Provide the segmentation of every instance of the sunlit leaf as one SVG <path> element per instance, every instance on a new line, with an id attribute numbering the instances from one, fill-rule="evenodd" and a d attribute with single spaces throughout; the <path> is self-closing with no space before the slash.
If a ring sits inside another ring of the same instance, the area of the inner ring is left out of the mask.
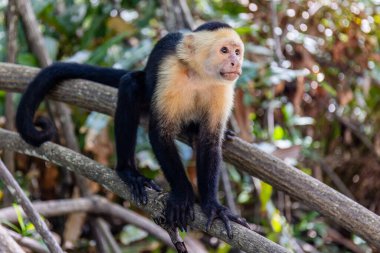
<path id="1" fill-rule="evenodd" d="M 275 211 L 270 220 L 271 226 L 274 232 L 278 233 L 281 232 L 282 229 L 281 218 L 279 211 L 277 211 L 279 210 Z"/>

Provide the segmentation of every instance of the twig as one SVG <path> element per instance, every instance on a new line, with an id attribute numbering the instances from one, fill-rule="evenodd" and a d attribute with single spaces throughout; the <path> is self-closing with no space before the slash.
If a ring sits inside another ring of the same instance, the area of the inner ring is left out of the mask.
<path id="1" fill-rule="evenodd" d="M 21 235 L 11 230 L 5 228 L 10 236 L 20 245 L 30 249 L 34 252 L 39 253 L 49 253 L 48 249 L 43 245 L 37 241 L 28 237 L 24 237 Z"/>
<path id="2" fill-rule="evenodd" d="M 3 252 L 21 253 L 25 253 L 25 252 L 14 240 L 9 234 L 7 230 L 2 226 L 0 224 L 0 251 Z"/>
<path id="3" fill-rule="evenodd" d="M 84 156 L 64 147 L 49 142 L 45 143 L 39 148 L 35 148 L 27 144 L 16 134 L 0 128 L 0 148 L 6 148 L 11 150 L 40 158 L 69 169 L 99 183 L 116 194 L 132 202 L 136 205 L 148 212 L 154 217 L 159 217 L 163 212 L 165 204 L 167 198 L 167 194 L 154 192 L 148 189 L 148 202 L 144 207 L 133 201 L 129 191 L 124 182 L 118 177 L 114 171 Z M 208 233 L 226 242 L 234 247 L 238 248 L 247 252 L 254 252 L 258 253 L 265 252 L 288 252 L 287 250 L 252 231 L 242 226 L 235 223 L 231 224 L 234 237 L 233 239 L 228 238 L 223 222 L 216 220 Z M 191 227 L 205 231 L 207 219 L 198 205 L 195 205 L 195 220 L 190 223 Z"/>
<path id="4" fill-rule="evenodd" d="M 41 66 L 46 66 L 50 65 L 52 61 L 49 57 L 47 50 L 45 49 L 44 42 L 43 38 L 39 30 L 39 26 L 37 21 L 30 1 L 28 0 L 14 0 L 26 31 L 26 34 L 29 46 L 30 46 L 33 52 L 37 57 L 39 61 Z"/>
<path id="5" fill-rule="evenodd" d="M 6 23 L 7 27 L 7 62 L 12 63 L 16 63 L 17 47 L 17 26 L 18 18 L 15 4 L 14 0 L 9 0 L 8 3 Z M 13 101 L 13 93 L 7 93 L 5 100 L 5 115 L 6 119 L 5 128 L 9 130 L 13 130 L 15 129 L 14 125 L 14 121 L 15 115 Z M 15 163 L 14 157 L 14 153 L 10 151 L 4 151 L 4 162 L 8 169 L 12 172 L 14 171 Z"/>
<path id="6" fill-rule="evenodd" d="M 351 192 L 341 179 L 329 165 L 322 161 L 321 163 L 321 167 L 322 169 L 332 181 L 340 192 L 344 194 L 348 197 L 355 201 L 355 198 Z"/>
<path id="7" fill-rule="evenodd" d="M 34 209 L 30 201 L 25 194 L 1 160 L 0 161 L 0 177 L 4 182 L 10 192 L 17 201 L 22 207 L 30 220 L 34 225 L 36 229 L 42 237 L 47 245 L 49 249 L 52 253 L 63 253 L 63 252 L 59 245 L 50 232 L 46 224 L 39 215 Z"/>
<path id="8" fill-rule="evenodd" d="M 154 223 L 145 217 L 116 204 L 111 203 L 107 199 L 97 196 L 91 196 L 91 197 L 71 199 L 65 200 L 37 201 L 33 202 L 33 206 L 37 212 L 46 217 L 50 217 L 66 215 L 76 212 L 84 212 L 96 215 L 102 215 L 119 219 L 125 222 L 136 226 L 147 232 L 170 247 L 175 248 L 164 229 Z M 12 206 L 6 208 L 0 209 L 0 219 L 3 219 L 13 223 L 17 221 L 17 214 Z M 194 251 L 191 246 L 189 251 L 200 253 L 200 250 Z M 186 243 L 189 236 L 188 236 L 184 239 Z M 25 213 L 21 214 L 25 217 Z"/>
<path id="9" fill-rule="evenodd" d="M 97 218 L 96 220 L 96 224 L 104 236 L 104 238 L 109 246 L 110 246 L 110 251 L 113 253 L 120 253 L 122 252 L 120 248 L 114 239 L 110 231 L 110 229 L 107 223 L 101 218 Z"/>
<path id="10" fill-rule="evenodd" d="M 254 146 L 235 137 L 231 141 L 225 142 L 223 147 L 224 159 L 240 170 L 259 178 L 297 199 L 301 200 L 310 207 L 333 220 L 338 224 L 350 231 L 357 234 L 374 246 L 380 249 L 380 218 L 375 214 L 342 194 L 337 192 L 321 182 L 307 175 L 301 171 L 287 164 L 271 155 L 265 153 Z M 71 80 L 63 83 L 51 93 L 51 97 L 58 100 L 68 102 L 90 110 L 99 111 L 113 116 L 116 103 L 116 90 L 102 85 L 80 80 Z M 25 84 L 37 73 L 38 69 L 2 63 L 0 66 L 0 89 L 16 91 L 21 91 L 25 88 Z M 1 139 L 6 141 L 9 135 L 5 134 Z M 5 145 L 2 140 L 0 147 Z M 77 91 L 75 94 L 71 91 L 74 89 Z"/>
<path id="11" fill-rule="evenodd" d="M 226 203 L 227 205 L 234 214 L 238 214 L 238 212 L 234 201 L 234 197 L 233 197 L 231 184 L 229 179 L 228 172 L 226 166 L 229 166 L 227 165 L 223 166 L 222 165 L 220 176 L 222 181 L 222 185 L 224 189 L 224 191 L 226 198 Z"/>
<path id="12" fill-rule="evenodd" d="M 274 47 L 276 59 L 280 65 L 284 60 L 285 58 L 282 52 L 281 45 L 281 41 L 279 36 L 274 29 L 279 28 L 277 12 L 277 1 L 279 0 L 272 0 L 271 3 L 271 12 L 272 30 L 272 34 L 275 44 L 274 42 Z"/>

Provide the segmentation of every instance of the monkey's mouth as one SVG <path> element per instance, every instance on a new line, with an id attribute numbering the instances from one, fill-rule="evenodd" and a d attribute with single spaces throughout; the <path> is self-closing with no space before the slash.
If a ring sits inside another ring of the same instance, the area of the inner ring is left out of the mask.
<path id="1" fill-rule="evenodd" d="M 233 71 L 229 72 L 220 72 L 220 74 L 223 78 L 227 80 L 232 81 L 238 78 L 241 74 L 241 72 L 236 71 Z"/>

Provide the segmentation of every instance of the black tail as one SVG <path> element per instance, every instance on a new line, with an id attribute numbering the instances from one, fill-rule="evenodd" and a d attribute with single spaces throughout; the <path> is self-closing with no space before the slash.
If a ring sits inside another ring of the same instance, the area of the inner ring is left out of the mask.
<path id="1" fill-rule="evenodd" d="M 39 146 L 43 143 L 52 139 L 55 134 L 55 130 L 51 120 L 44 118 L 40 118 L 33 124 L 34 115 L 39 105 L 50 90 L 56 86 L 61 81 L 69 79 L 83 79 L 98 82 L 108 86 L 118 88 L 120 78 L 128 71 L 109 68 L 105 68 L 87 65 L 72 63 L 55 63 L 41 71 L 28 86 L 22 97 L 17 110 L 16 119 L 16 127 L 22 138 L 28 143 L 34 146 Z M 36 129 L 37 125 L 40 129 Z"/>

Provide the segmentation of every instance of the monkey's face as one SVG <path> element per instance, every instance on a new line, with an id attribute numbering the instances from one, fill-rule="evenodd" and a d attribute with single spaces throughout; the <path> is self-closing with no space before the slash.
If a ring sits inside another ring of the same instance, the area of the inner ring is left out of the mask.
<path id="1" fill-rule="evenodd" d="M 241 75 L 242 71 L 243 51 L 244 50 L 240 44 L 233 41 L 227 43 L 223 43 L 219 48 L 218 56 L 220 63 L 219 65 L 220 69 L 219 73 L 222 78 L 229 81 L 233 81 L 237 79 Z"/>
<path id="2" fill-rule="evenodd" d="M 216 31 L 207 31 L 197 32 L 186 35 L 177 49 L 177 56 L 183 61 L 202 78 L 230 83 L 236 81 L 242 72 L 242 66 L 244 51 L 244 45 L 239 36 L 233 29 L 221 29 Z"/>
<path id="3" fill-rule="evenodd" d="M 242 42 L 238 36 L 234 38 L 230 38 L 218 40 L 213 46 L 212 44 L 212 49 L 206 61 L 204 66 L 206 70 L 210 75 L 214 75 L 217 79 L 221 79 L 225 81 L 236 81 L 242 73 L 242 66 L 244 50 L 244 46 Z"/>

